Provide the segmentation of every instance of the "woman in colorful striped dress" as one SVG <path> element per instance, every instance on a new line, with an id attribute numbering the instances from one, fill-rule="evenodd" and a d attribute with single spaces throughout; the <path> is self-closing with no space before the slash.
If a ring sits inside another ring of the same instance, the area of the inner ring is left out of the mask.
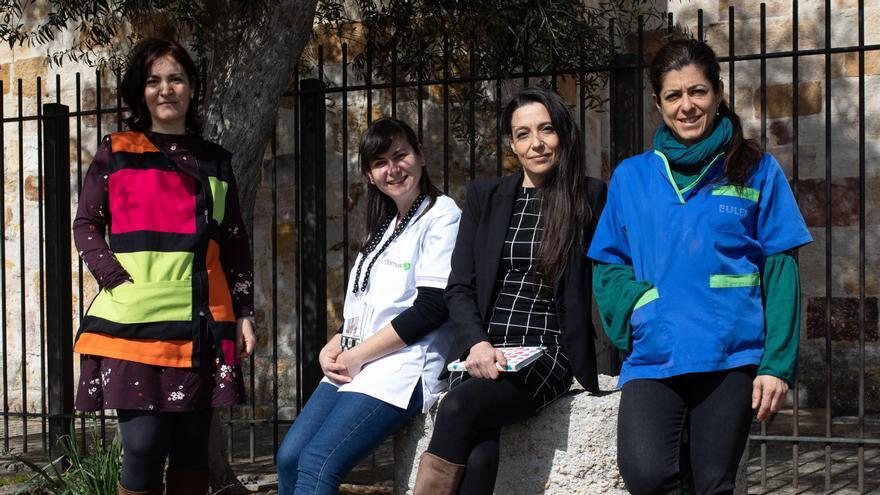
<path id="1" fill-rule="evenodd" d="M 97 282 L 99 291 L 83 317 L 74 348 L 82 357 L 75 408 L 82 411 L 117 409 L 124 453 L 119 494 L 206 494 L 208 486 L 208 440 L 213 408 L 236 404 L 242 400 L 242 383 L 238 363 L 253 351 L 253 271 L 248 238 L 241 217 L 229 151 L 201 138 L 197 107 L 200 90 L 197 68 L 184 48 L 176 42 L 148 38 L 134 47 L 119 91 L 132 114 L 125 120 L 129 130 L 104 137 L 83 181 L 73 233 L 80 255 Z M 162 484 L 167 459 L 167 490 Z"/>

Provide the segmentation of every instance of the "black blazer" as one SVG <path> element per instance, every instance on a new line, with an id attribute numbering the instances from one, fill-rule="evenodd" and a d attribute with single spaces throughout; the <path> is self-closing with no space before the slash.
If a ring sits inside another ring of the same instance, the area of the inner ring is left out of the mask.
<path id="1" fill-rule="evenodd" d="M 450 274 L 445 296 L 450 318 L 454 325 L 455 337 L 448 361 L 463 357 L 475 343 L 489 340 L 483 325 L 491 315 L 490 309 L 502 250 L 517 194 L 524 174 L 520 171 L 505 177 L 472 181 L 468 187 L 465 207 L 462 212 L 456 243 L 452 256 Z M 595 348 L 595 333 L 590 312 L 592 267 L 586 253 L 605 202 L 607 186 L 598 179 L 589 178 L 587 192 L 592 214 L 589 224 L 585 226 L 585 243 L 583 251 L 572 252 L 565 270 L 555 282 L 557 318 L 562 332 L 562 338 L 574 375 L 585 389 L 596 392 L 598 388 Z"/>

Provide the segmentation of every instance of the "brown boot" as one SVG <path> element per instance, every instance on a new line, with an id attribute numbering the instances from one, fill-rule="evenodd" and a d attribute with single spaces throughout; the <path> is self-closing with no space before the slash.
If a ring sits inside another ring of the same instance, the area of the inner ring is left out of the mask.
<path id="1" fill-rule="evenodd" d="M 163 490 L 161 487 L 156 489 L 145 491 L 135 491 L 129 490 L 121 486 L 121 483 L 118 487 L 117 494 L 120 495 L 163 495 Z"/>
<path id="2" fill-rule="evenodd" d="M 203 495 L 207 494 L 209 486 L 209 475 L 208 471 L 168 469 L 166 476 L 166 495 Z"/>
<path id="3" fill-rule="evenodd" d="M 414 489 L 412 495 L 455 495 L 464 472 L 465 466 L 460 464 L 451 463 L 435 455 L 425 451 L 421 456 Z"/>

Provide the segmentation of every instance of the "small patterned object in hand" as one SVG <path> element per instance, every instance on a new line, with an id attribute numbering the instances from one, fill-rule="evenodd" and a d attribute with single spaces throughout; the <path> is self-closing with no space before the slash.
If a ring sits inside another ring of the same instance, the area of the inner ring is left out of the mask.
<path id="1" fill-rule="evenodd" d="M 505 357 L 507 364 L 504 368 L 496 364 L 499 371 L 506 372 L 513 372 L 521 370 L 536 360 L 544 353 L 544 346 L 527 346 L 525 347 L 508 347 L 500 348 Z M 465 361 L 457 360 L 447 366 L 448 371 L 453 372 L 460 371 L 467 372 Z"/>

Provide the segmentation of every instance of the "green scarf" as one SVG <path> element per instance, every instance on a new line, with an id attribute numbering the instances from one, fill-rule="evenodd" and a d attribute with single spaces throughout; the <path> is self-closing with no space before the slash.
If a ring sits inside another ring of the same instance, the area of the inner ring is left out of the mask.
<path id="1" fill-rule="evenodd" d="M 732 122 L 726 117 L 717 118 L 715 127 L 710 135 L 691 146 L 687 146 L 677 141 L 667 126 L 662 123 L 656 130 L 653 137 L 653 148 L 662 153 L 667 159 L 671 167 L 688 169 L 701 168 L 706 165 L 719 154 L 723 152 L 731 141 L 733 134 Z"/>

